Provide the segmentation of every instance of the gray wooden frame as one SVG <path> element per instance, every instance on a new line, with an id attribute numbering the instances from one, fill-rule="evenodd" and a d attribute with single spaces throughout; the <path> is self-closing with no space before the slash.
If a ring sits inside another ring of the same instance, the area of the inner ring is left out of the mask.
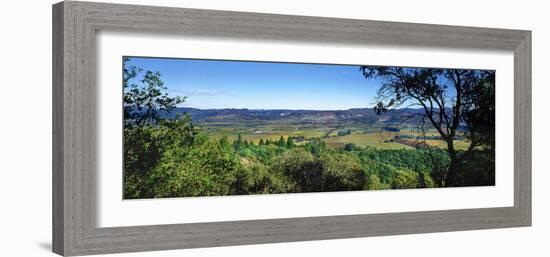
<path id="1" fill-rule="evenodd" d="M 62 255 L 78 255 L 251 244 L 434 232 L 531 226 L 531 32 L 527 31 L 342 19 L 204 10 L 66 1 L 53 5 L 53 251 Z M 357 215 L 183 224 L 102 228 L 96 227 L 96 140 L 96 101 L 95 80 L 96 51 L 95 34 L 100 30 L 144 32 L 251 39 L 358 44 L 373 44 L 514 51 L 514 148 L 514 206 L 510 207 Z"/>

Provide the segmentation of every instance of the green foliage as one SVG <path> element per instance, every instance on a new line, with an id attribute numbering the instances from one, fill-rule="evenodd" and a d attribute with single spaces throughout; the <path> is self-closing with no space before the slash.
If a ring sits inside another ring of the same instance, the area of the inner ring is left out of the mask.
<path id="1" fill-rule="evenodd" d="M 282 135 L 276 143 L 277 146 L 282 147 L 286 147 L 286 141 L 285 141 L 283 136 Z"/>
<path id="2" fill-rule="evenodd" d="M 269 171 L 268 167 L 260 163 L 256 162 L 251 163 L 251 162 L 247 160 L 248 164 L 242 165 L 240 169 L 238 169 L 231 187 L 232 187 L 232 194 L 262 194 L 279 193 L 292 192 L 295 185 L 285 177 L 274 174 Z"/>
<path id="3" fill-rule="evenodd" d="M 184 149 L 188 148 L 194 144 L 197 134 L 194 128 L 190 122 L 190 118 L 186 116 L 181 119 L 170 121 L 163 121 L 157 126 L 150 125 L 138 126 L 127 126 L 124 130 L 124 176 L 125 180 L 124 189 L 124 194 L 126 198 L 148 198 L 152 197 L 156 194 L 154 189 L 155 185 L 149 176 L 151 172 L 164 162 L 166 153 L 171 149 L 179 148 Z"/>
<path id="4" fill-rule="evenodd" d="M 349 135 L 351 134 L 351 130 L 349 129 L 341 129 L 343 130 L 339 130 L 337 133 L 338 136 L 342 136 Z"/>
<path id="5" fill-rule="evenodd" d="M 398 189 L 406 189 L 438 186 L 432 177 L 435 169 L 432 165 L 434 159 L 440 160 L 442 166 L 449 161 L 444 150 L 381 150 L 372 148 L 328 149 L 323 146 L 322 141 L 313 141 L 301 146 L 287 147 L 288 138 L 283 147 L 276 144 L 245 144 L 244 140 L 229 142 L 226 137 L 215 140 L 208 139 L 205 135 L 195 129 L 189 119 L 183 118 L 178 120 L 162 122 L 155 126 L 132 127 L 125 130 L 125 198 L 145 198 L 243 194 L 253 194 L 363 190 Z M 466 184 L 475 185 L 474 181 L 495 181 L 486 168 L 492 156 L 476 153 L 474 159 L 478 161 L 468 163 L 469 173 L 463 178 Z"/>
<path id="6" fill-rule="evenodd" d="M 394 175 L 394 177 L 391 185 L 392 189 L 405 189 L 420 188 L 419 177 L 418 173 L 402 170 L 398 170 Z"/>
<path id="7" fill-rule="evenodd" d="M 366 175 L 360 164 L 359 159 L 355 156 L 342 153 L 325 153 L 319 157 L 315 156 L 310 152 L 303 148 L 294 148 L 283 153 L 276 161 L 274 165 L 274 169 L 281 174 L 292 179 L 297 185 L 296 192 L 316 192 L 337 191 L 362 190 L 366 182 Z"/>
<path id="8" fill-rule="evenodd" d="M 373 174 L 369 176 L 367 181 L 366 188 L 364 189 L 371 190 L 379 190 L 384 189 L 379 177 L 375 174 Z"/>
<path id="9" fill-rule="evenodd" d="M 193 196 L 226 195 L 231 192 L 231 184 L 234 180 L 234 175 L 239 165 L 238 161 L 230 145 L 208 141 L 205 136 L 199 135 L 192 146 L 184 148 L 174 144 L 166 149 L 160 163 L 148 175 L 148 179 L 154 183 L 154 197 Z"/>
<path id="10" fill-rule="evenodd" d="M 443 184 L 451 161 L 447 151 L 438 148 L 386 150 L 358 146 L 350 143 L 336 149 L 327 147 L 320 137 L 286 136 L 275 140 L 261 138 L 257 144 L 250 138 L 243 140 L 240 133 L 232 143 L 226 136 L 217 139 L 211 138 L 194 126 L 189 115 L 184 115 L 171 120 L 162 119 L 160 113 L 174 108 L 184 98 L 172 98 L 167 95 L 159 73 L 148 71 L 138 80 L 142 70 L 125 64 L 124 69 L 124 198 L 128 199 L 222 195 L 365 190 L 402 189 L 449 186 Z M 458 166 L 462 171 L 454 181 L 455 185 L 494 185 L 494 150 L 489 146 L 478 149 L 456 152 L 456 156 L 463 160 Z M 339 136 L 350 135 L 351 129 L 337 131 Z M 484 119 L 484 115 L 470 118 Z"/>
<path id="11" fill-rule="evenodd" d="M 323 168 L 323 191 L 339 191 L 362 190 L 366 182 L 366 176 L 365 172 L 361 166 L 358 157 L 350 154 L 342 153 L 325 153 L 320 158 Z"/>
<path id="12" fill-rule="evenodd" d="M 285 152 L 276 159 L 274 166 L 274 170 L 296 182 L 297 187 L 296 192 L 317 192 L 322 191 L 323 180 L 323 168 L 321 163 L 309 152 L 302 148 L 295 148 Z"/>
<path id="13" fill-rule="evenodd" d="M 362 149 L 356 145 L 352 143 L 348 143 L 344 145 L 343 150 L 348 151 L 357 151 Z"/>
<path id="14" fill-rule="evenodd" d="M 366 79 L 376 78 L 383 81 L 378 90 L 375 109 L 376 113 L 381 114 L 405 105 L 409 107 L 414 104 L 424 110 L 423 117 L 423 122 L 420 126 L 423 131 L 425 122 L 437 130 L 440 137 L 445 141 L 450 164 L 445 168 L 438 167 L 434 177 L 440 186 L 463 186 L 466 169 L 462 169 L 463 162 L 468 162 L 472 152 L 479 148 L 493 150 L 495 134 L 495 72 L 487 70 L 477 70 L 397 67 L 379 66 L 363 66 L 359 68 Z M 456 150 L 455 143 L 459 130 L 464 130 L 464 137 L 468 139 L 469 145 L 464 153 Z M 435 167 L 440 164 L 434 162 Z"/>
<path id="15" fill-rule="evenodd" d="M 243 144 L 242 138 L 240 133 L 239 135 L 238 133 L 237 140 L 234 141 L 233 144 L 234 149 L 238 151 L 239 149 L 240 151 L 240 149 Z"/>
<path id="16" fill-rule="evenodd" d="M 311 153 L 316 156 L 320 156 L 320 154 L 326 150 L 326 145 L 324 141 L 319 138 L 312 138 L 305 146 L 306 149 Z"/>
<path id="17" fill-rule="evenodd" d="M 155 128 L 151 127 L 133 127 L 124 129 L 124 148 L 123 146 L 124 154 L 124 194 L 125 198 L 142 198 L 151 195 L 150 188 L 150 184 L 145 178 L 145 174 L 156 166 L 159 161 L 162 154 L 162 141 L 161 137 Z"/>
<path id="18" fill-rule="evenodd" d="M 127 64 L 129 58 L 123 60 L 124 66 L 123 72 L 124 108 L 124 118 L 126 126 L 133 125 L 142 126 L 151 123 L 159 123 L 162 119 L 159 112 L 169 112 L 175 108 L 177 104 L 184 103 L 185 97 L 170 97 L 165 91 L 167 88 L 162 80 L 160 72 L 154 72 L 147 70 L 140 80 L 137 76 L 141 75 L 142 69 Z"/>
<path id="19" fill-rule="evenodd" d="M 495 185 L 495 151 L 488 149 L 481 150 L 475 150 L 471 152 L 469 157 L 467 157 L 467 161 L 462 162 L 460 169 L 464 171 L 458 178 L 461 184 L 465 186 L 480 186 Z"/>
<path id="20" fill-rule="evenodd" d="M 294 147 L 294 142 L 292 138 L 293 137 L 288 136 L 290 137 L 287 137 L 286 146 L 287 148 L 291 148 Z"/>

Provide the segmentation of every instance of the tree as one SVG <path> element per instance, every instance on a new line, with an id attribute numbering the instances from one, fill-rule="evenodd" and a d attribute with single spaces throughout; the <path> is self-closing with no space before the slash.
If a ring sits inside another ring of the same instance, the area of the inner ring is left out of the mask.
<path id="1" fill-rule="evenodd" d="M 495 100 L 494 96 L 495 78 L 495 71 L 454 69 L 416 68 L 392 67 L 362 66 L 360 69 L 366 79 L 380 79 L 382 82 L 377 95 L 375 111 L 379 114 L 402 107 L 419 106 L 423 111 L 421 118 L 422 122 L 421 129 L 427 123 L 434 127 L 446 143 L 450 162 L 439 182 L 440 186 L 459 186 L 463 183 L 460 178 L 460 166 L 464 160 L 468 159 L 477 147 L 482 147 L 489 149 L 494 149 L 494 120 Z M 466 151 L 462 153 L 455 149 L 454 141 L 460 128 L 464 129 L 464 136 L 469 140 L 470 144 Z"/>
<path id="2" fill-rule="evenodd" d="M 294 147 L 294 143 L 292 137 L 288 136 L 287 138 L 286 145 L 287 148 L 291 148 Z"/>
<path id="3" fill-rule="evenodd" d="M 219 141 L 220 145 L 225 146 L 230 146 L 230 144 L 227 136 L 224 136 L 220 138 Z"/>
<path id="4" fill-rule="evenodd" d="M 366 187 L 369 190 L 378 190 L 382 189 L 382 185 L 379 177 L 375 174 L 369 176 L 367 182 L 368 180 Z"/>
<path id="5" fill-rule="evenodd" d="M 124 194 L 125 198 L 150 198 L 159 196 L 155 188 L 158 182 L 160 177 L 152 177 L 151 172 L 158 170 L 159 166 L 165 166 L 170 161 L 175 161 L 174 159 L 166 158 L 171 149 L 179 149 L 184 151 L 190 148 L 196 148 L 197 142 L 196 140 L 197 132 L 191 122 L 189 115 L 185 115 L 183 118 L 174 120 L 163 120 L 156 126 L 134 126 L 124 129 Z M 220 140 L 221 144 L 224 140 Z"/>
<path id="6" fill-rule="evenodd" d="M 286 145 L 286 141 L 285 141 L 283 136 L 280 136 L 280 137 L 276 144 L 277 144 L 277 146 L 281 147 L 285 147 Z"/>
<path id="7" fill-rule="evenodd" d="M 359 150 L 360 148 L 356 145 L 353 143 L 347 143 L 343 146 L 342 150 L 350 152 L 349 151 Z"/>
<path id="8" fill-rule="evenodd" d="M 148 198 L 157 197 L 176 197 L 220 195 L 227 195 L 231 193 L 232 187 L 239 165 L 237 157 L 229 144 L 223 142 L 208 140 L 207 136 L 200 134 L 191 145 L 183 146 L 176 141 L 165 141 L 166 146 L 159 164 L 146 174 L 145 178 L 149 186 L 147 188 L 151 193 L 144 196 Z M 178 136 L 177 130 L 168 132 L 176 137 Z"/>
<path id="9" fill-rule="evenodd" d="M 239 133 L 237 137 L 237 141 L 236 139 L 233 143 L 233 146 L 235 150 L 239 150 L 240 149 L 242 144 L 243 144 L 241 134 Z"/>
<path id="10" fill-rule="evenodd" d="M 343 130 L 339 130 L 337 133 L 338 136 L 342 136 L 349 135 L 351 134 L 351 130 L 349 129 L 341 129 Z"/>
<path id="11" fill-rule="evenodd" d="M 264 145 L 264 142 L 262 138 L 259 140 L 258 146 L 259 145 L 261 146 Z"/>
<path id="12" fill-rule="evenodd" d="M 317 136 L 316 138 L 312 138 L 305 146 L 306 149 L 316 156 L 320 156 L 321 153 L 325 151 L 326 147 L 325 142 L 319 138 Z"/>
<path id="13" fill-rule="evenodd" d="M 123 92 L 124 130 L 123 134 L 124 146 L 124 194 L 126 198 L 154 197 L 153 188 L 150 178 L 151 172 L 163 164 L 162 160 L 169 146 L 188 147 L 195 141 L 196 131 L 191 122 L 190 116 L 186 114 L 174 120 L 164 120 L 160 112 L 168 112 L 174 109 L 176 105 L 184 102 L 185 97 L 171 97 L 165 92 L 167 88 L 162 81 L 158 72 L 147 71 L 142 75 L 143 69 L 129 64 L 130 58 L 123 58 Z"/>
<path id="14" fill-rule="evenodd" d="M 323 167 L 321 162 L 309 152 L 301 148 L 294 148 L 285 152 L 275 160 L 274 169 L 280 174 L 293 180 L 296 185 L 295 192 L 318 192 L 322 191 L 323 185 Z"/>
<path id="15" fill-rule="evenodd" d="M 129 120 L 132 116 L 131 114 L 133 109 L 132 106 L 134 102 L 132 95 L 126 93 L 131 89 L 139 87 L 133 80 L 137 77 L 138 74 L 142 72 L 142 69 L 134 65 L 130 65 L 127 63 L 131 60 L 125 56 L 123 59 L 123 87 L 124 95 L 123 100 L 124 106 L 123 111 L 124 109 L 124 120 Z"/>
<path id="16" fill-rule="evenodd" d="M 143 126 L 149 123 L 157 123 L 162 120 L 160 112 L 169 112 L 185 101 L 185 97 L 176 96 L 172 97 L 165 92 L 167 88 L 162 80 L 160 72 L 154 72 L 147 70 L 141 79 L 136 81 L 138 76 L 144 70 L 128 63 L 130 59 L 126 57 L 123 60 L 123 85 L 124 95 L 123 99 L 124 105 L 124 121 L 129 125 Z"/>
<path id="17" fill-rule="evenodd" d="M 407 189 L 420 188 L 421 186 L 419 183 L 419 177 L 418 179 L 419 174 L 413 171 L 399 170 L 395 175 L 393 179 L 391 187 L 393 188 L 391 189 Z"/>
<path id="18" fill-rule="evenodd" d="M 364 188 L 366 181 L 366 175 L 360 164 L 360 160 L 353 155 L 349 154 L 331 152 L 322 155 L 319 159 L 323 167 L 323 191 L 340 191 L 361 190 Z"/>
<path id="19" fill-rule="evenodd" d="M 294 189 L 294 183 L 289 179 L 278 174 L 275 174 L 269 171 L 269 167 L 259 162 L 251 162 L 240 166 L 236 172 L 235 179 L 232 184 L 232 194 L 259 194 L 280 193 L 284 193 Z"/>

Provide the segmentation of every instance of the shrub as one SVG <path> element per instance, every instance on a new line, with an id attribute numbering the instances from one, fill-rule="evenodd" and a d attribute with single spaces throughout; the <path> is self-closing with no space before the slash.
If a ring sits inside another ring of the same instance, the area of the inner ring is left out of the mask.
<path id="1" fill-rule="evenodd" d="M 235 170 L 238 168 L 239 164 L 234 153 L 230 151 L 231 146 L 223 146 L 215 142 L 208 141 L 201 137 L 192 147 L 182 148 L 172 148 L 167 150 L 164 155 L 161 162 L 148 176 L 155 190 L 155 197 L 174 197 L 197 196 L 220 195 L 226 195 L 230 193 L 230 186 L 234 179 Z"/>
<path id="2" fill-rule="evenodd" d="M 237 171 L 234 182 L 232 184 L 232 194 L 260 194 L 279 193 L 292 192 L 296 186 L 296 185 L 284 177 L 279 176 L 270 172 L 266 166 L 260 163 L 245 161 L 249 164 L 242 165 Z"/>
<path id="3" fill-rule="evenodd" d="M 419 177 L 418 173 L 412 171 L 404 170 L 400 170 L 395 173 L 395 175 L 391 185 L 393 190 L 394 189 L 406 189 L 419 188 L 420 186 L 419 181 Z"/>
<path id="4" fill-rule="evenodd" d="M 320 157 L 320 161 L 323 167 L 323 191 L 339 191 L 358 190 L 362 190 L 366 181 L 365 171 L 363 170 L 357 157 L 348 154 L 331 152 L 330 154 L 324 154 Z"/>
<path id="5" fill-rule="evenodd" d="M 296 191 L 299 192 L 317 192 L 322 191 L 323 180 L 323 167 L 319 161 L 309 152 L 302 148 L 294 148 L 285 152 L 279 157 L 277 159 L 274 164 L 274 170 L 285 176 L 286 176 L 293 180 L 297 184 Z"/>
<path id="6" fill-rule="evenodd" d="M 383 186 L 378 176 L 374 174 L 373 174 L 368 177 L 367 183 L 365 187 L 365 189 L 370 190 L 378 190 L 383 189 Z"/>

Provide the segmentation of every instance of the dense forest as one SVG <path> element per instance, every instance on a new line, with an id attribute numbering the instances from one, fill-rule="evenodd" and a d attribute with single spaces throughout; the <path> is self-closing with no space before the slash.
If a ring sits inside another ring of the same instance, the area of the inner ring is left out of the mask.
<path id="1" fill-rule="evenodd" d="M 381 149 L 348 143 L 340 147 L 328 147 L 321 138 L 312 138 L 306 142 L 298 144 L 292 136 L 282 136 L 278 139 L 262 139 L 256 142 L 243 139 L 240 134 L 231 140 L 227 137 L 215 138 L 209 137 L 208 133 L 194 123 L 190 115 L 184 114 L 167 119 L 160 112 L 169 113 L 186 100 L 182 97 L 172 97 L 166 93 L 166 88 L 159 72 L 144 71 L 138 67 L 127 65 L 125 58 L 124 73 L 124 199 L 256 194 L 395 189 L 427 188 L 457 186 L 479 186 L 494 185 L 494 143 L 488 139 L 478 143 L 476 138 L 469 137 L 472 146 L 464 150 L 455 149 L 452 145 L 457 136 L 450 128 L 456 125 L 450 124 L 444 129 L 452 135 L 443 133 L 437 138 L 450 139 L 447 149 L 425 145 L 410 149 Z M 351 131 L 343 129 L 337 132 L 338 136 L 350 135 Z M 382 112 L 388 111 L 386 106 L 380 104 L 376 106 Z M 443 123 L 444 114 L 438 113 L 442 117 L 434 123 Z M 376 75 L 383 75 L 384 70 L 372 70 L 381 73 Z M 452 181 L 448 177 L 452 171 Z"/>

